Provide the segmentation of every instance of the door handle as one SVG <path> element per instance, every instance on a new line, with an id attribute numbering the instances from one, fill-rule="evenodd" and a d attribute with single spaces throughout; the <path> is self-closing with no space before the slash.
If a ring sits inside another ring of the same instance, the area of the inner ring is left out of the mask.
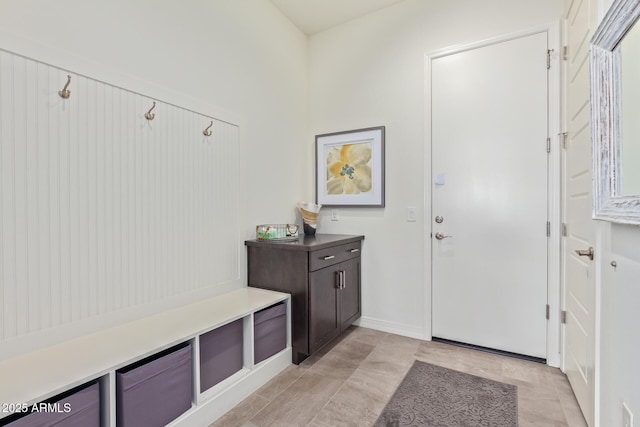
<path id="1" fill-rule="evenodd" d="M 587 248 L 589 249 L 583 250 L 575 250 L 576 254 L 580 256 L 585 256 L 592 260 L 594 259 L 594 248 L 592 247 Z"/>
<path id="2" fill-rule="evenodd" d="M 344 289 L 346 286 L 346 280 L 345 271 L 343 270 L 339 270 L 335 273 L 337 273 L 337 289 Z"/>
<path id="3" fill-rule="evenodd" d="M 446 235 L 442 234 L 444 233 L 438 232 L 435 234 L 435 238 L 438 240 L 442 240 L 446 238 L 452 237 L 454 236 Z"/>

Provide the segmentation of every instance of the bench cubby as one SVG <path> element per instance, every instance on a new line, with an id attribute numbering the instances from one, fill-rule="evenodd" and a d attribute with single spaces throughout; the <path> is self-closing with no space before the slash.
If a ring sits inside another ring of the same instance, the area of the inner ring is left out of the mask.
<path id="1" fill-rule="evenodd" d="M 98 381 L 94 381 L 88 384 L 80 386 L 52 398 L 44 402 L 39 402 L 24 409 L 36 408 L 33 412 L 22 415 L 17 413 L 5 420 L 0 420 L 0 424 L 7 422 L 8 427 L 60 426 L 73 427 L 99 427 L 101 422 L 100 413 L 100 390 Z"/>
<path id="2" fill-rule="evenodd" d="M 200 372 L 200 391 L 204 392 L 242 369 L 244 365 L 243 358 L 243 319 L 239 319 L 235 321 L 215 329 L 199 336 Z"/>
<path id="3" fill-rule="evenodd" d="M 192 347 L 190 343 L 185 343 L 116 371 L 116 426 L 123 427 L 156 426 L 165 425 L 176 419 L 191 408 L 193 400 Z"/>
<path id="4" fill-rule="evenodd" d="M 99 423 L 81 422 L 82 426 L 122 427 L 152 425 L 157 421 L 142 420 L 131 414 L 143 412 L 167 412 L 158 423 L 173 426 L 209 425 L 291 364 L 290 294 L 253 288 L 241 289 L 55 345 L 0 362 L 0 375 L 3 385 L 0 389 L 0 402 L 18 402 L 22 405 L 31 405 L 60 397 L 73 398 L 81 386 L 88 385 L 89 392 L 81 394 L 77 408 L 89 406 L 93 414 L 99 413 Z M 262 309 L 278 306 L 279 317 L 284 312 L 285 321 L 278 320 L 278 348 L 282 347 L 281 338 L 285 335 L 285 347 L 265 359 L 254 358 L 254 345 L 262 346 L 259 340 L 254 340 L 256 327 L 260 336 L 261 321 L 256 322 L 255 317 Z M 7 411 L 0 414 L 0 425 L 10 422 L 24 422 Z M 41 424 L 32 424 L 14 424 L 21 427 Z M 51 360 L 59 361 L 53 370 Z M 93 402 L 93 406 L 79 402 Z M 218 370 L 218 364 L 225 366 Z"/>
<path id="5" fill-rule="evenodd" d="M 255 363 L 259 363 L 280 352 L 286 347 L 287 338 L 286 331 L 286 306 L 283 302 L 259 311 L 254 314 L 254 359 Z"/>

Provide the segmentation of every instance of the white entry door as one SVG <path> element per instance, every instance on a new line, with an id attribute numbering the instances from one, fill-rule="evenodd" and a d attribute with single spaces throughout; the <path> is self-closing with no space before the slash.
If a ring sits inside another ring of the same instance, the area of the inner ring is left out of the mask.
<path id="1" fill-rule="evenodd" d="M 432 130 L 432 336 L 546 359 L 547 252 L 548 156 L 546 146 L 547 136 L 547 33 L 543 32 L 452 53 L 433 59 L 431 63 Z"/>
<path id="2" fill-rule="evenodd" d="M 565 115 L 566 119 L 567 141 L 563 165 L 564 220 L 566 227 L 563 250 L 564 309 L 567 313 L 564 328 L 564 369 L 589 427 L 595 425 L 596 367 L 596 278 L 595 262 L 587 257 L 577 255 L 576 250 L 584 250 L 595 246 L 595 226 L 591 216 L 592 181 L 591 162 L 591 137 L 590 128 L 588 47 L 595 25 L 597 2 L 593 0 L 573 0 L 565 3 L 565 17 L 567 24 L 568 59 L 565 63 L 564 76 L 567 98 Z"/>

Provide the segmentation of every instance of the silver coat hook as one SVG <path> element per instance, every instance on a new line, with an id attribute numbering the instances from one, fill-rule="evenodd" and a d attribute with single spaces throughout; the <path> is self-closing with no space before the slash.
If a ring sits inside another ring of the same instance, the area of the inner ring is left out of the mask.
<path id="1" fill-rule="evenodd" d="M 68 99 L 69 98 L 71 93 L 68 89 L 69 84 L 70 86 L 71 77 L 69 74 L 67 77 L 67 81 L 63 89 L 59 91 L 58 92 L 59 96 L 64 99 Z"/>
<path id="2" fill-rule="evenodd" d="M 156 102 L 154 101 L 152 106 L 147 113 L 145 113 L 144 117 L 148 120 L 150 121 L 154 119 L 155 118 L 155 114 L 151 112 L 154 110 L 154 109 L 156 105 Z"/>
<path id="3" fill-rule="evenodd" d="M 203 131 L 203 135 L 207 136 L 211 136 L 212 135 L 212 131 L 210 129 L 213 125 L 213 121 L 211 121 L 209 126 Z"/>

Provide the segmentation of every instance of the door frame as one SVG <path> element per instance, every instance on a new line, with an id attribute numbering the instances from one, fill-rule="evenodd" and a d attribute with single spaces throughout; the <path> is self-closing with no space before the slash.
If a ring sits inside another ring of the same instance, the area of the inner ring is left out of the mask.
<path id="1" fill-rule="evenodd" d="M 551 49 L 548 85 L 548 135 L 550 142 L 549 164 L 547 181 L 548 189 L 548 218 L 551 224 L 548 241 L 547 286 L 547 302 L 550 307 L 547 325 L 547 364 L 556 367 L 560 366 L 562 348 L 560 339 L 561 283 L 560 259 L 561 229 L 561 146 L 560 142 L 561 122 L 561 107 L 560 84 L 561 80 L 560 51 L 560 21 L 547 25 L 485 39 L 480 41 L 457 45 L 430 52 L 425 55 L 424 84 L 425 91 L 424 132 L 425 141 L 424 164 L 424 255 L 424 339 L 432 340 L 432 252 L 431 248 L 432 220 L 433 213 L 431 195 L 432 181 L 431 86 L 431 63 L 435 59 L 540 33 L 547 33 L 549 50 Z M 542 150 L 546 141 L 540 141 Z"/>

